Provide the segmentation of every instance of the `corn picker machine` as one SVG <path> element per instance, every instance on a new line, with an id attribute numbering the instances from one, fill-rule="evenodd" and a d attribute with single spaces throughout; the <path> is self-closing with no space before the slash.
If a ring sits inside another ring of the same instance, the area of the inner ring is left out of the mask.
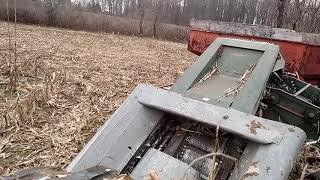
<path id="1" fill-rule="evenodd" d="M 293 167 L 297 157 L 306 139 L 317 139 L 319 135 L 320 106 L 320 90 L 311 84 L 315 82 L 315 75 L 309 83 L 301 80 L 287 73 L 285 67 L 286 61 L 280 51 L 281 47 L 270 43 L 226 38 L 215 38 L 213 42 L 204 42 L 198 59 L 176 82 L 169 90 L 162 89 L 145 85 L 139 85 L 106 123 L 99 130 L 91 140 L 67 168 L 67 174 L 61 177 L 67 179 L 110 179 L 114 178 L 109 172 L 120 172 L 136 179 L 258 179 L 287 179 Z M 189 50 L 201 47 L 193 43 L 196 37 L 192 30 L 189 45 Z"/>

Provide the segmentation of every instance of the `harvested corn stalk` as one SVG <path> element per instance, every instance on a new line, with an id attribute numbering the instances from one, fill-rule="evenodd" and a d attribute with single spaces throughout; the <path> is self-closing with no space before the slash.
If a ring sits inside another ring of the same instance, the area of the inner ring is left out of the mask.
<path id="1" fill-rule="evenodd" d="M 209 70 L 197 83 L 197 85 L 200 84 L 208 79 L 214 75 L 218 74 L 219 72 L 220 74 L 220 71 L 218 67 L 217 62 L 214 66 L 213 64 L 212 66 Z"/>
<path id="2" fill-rule="evenodd" d="M 8 93 L 9 75 L 10 66 L 5 63 L 0 63 L 0 159 L 1 173 L 7 173 L 28 167 L 43 166 L 53 166 L 66 167 L 70 162 L 91 138 L 97 130 L 138 84 L 145 83 L 160 87 L 172 84 L 179 75 L 179 72 L 183 72 L 194 60 L 195 55 L 186 52 L 184 44 L 161 41 L 153 39 L 99 33 L 95 33 L 17 24 L 17 72 L 18 78 L 16 94 Z M 8 50 L 8 36 L 0 37 L 0 49 Z M 0 34 L 6 34 L 8 25 L 0 21 Z M 8 59 L 9 51 L 1 51 L 0 59 Z M 161 64 L 161 72 L 159 72 L 159 64 Z"/>
<path id="3" fill-rule="evenodd" d="M 243 87 L 250 76 L 255 67 L 255 66 L 256 65 L 252 64 L 249 69 L 245 71 L 245 72 L 239 80 L 237 86 L 236 86 L 232 88 L 228 88 L 225 92 L 225 96 L 227 97 L 232 95 L 235 96 L 239 93 L 242 88 Z"/>

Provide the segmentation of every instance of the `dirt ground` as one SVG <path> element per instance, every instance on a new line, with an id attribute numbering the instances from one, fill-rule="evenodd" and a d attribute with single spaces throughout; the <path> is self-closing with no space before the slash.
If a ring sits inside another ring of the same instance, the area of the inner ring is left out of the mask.
<path id="1" fill-rule="evenodd" d="M 186 50 L 188 45 L 157 40 L 150 38 L 143 38 L 110 34 L 85 32 L 25 25 L 18 25 L 16 36 L 16 54 L 14 48 L 14 27 L 11 23 L 11 52 L 8 51 L 9 47 L 8 24 L 0 21 L 0 175 L 18 169 L 30 166 L 56 166 L 65 167 L 77 154 L 105 121 L 117 108 L 139 83 L 151 84 L 159 87 L 169 85 L 193 62 L 196 56 Z"/>

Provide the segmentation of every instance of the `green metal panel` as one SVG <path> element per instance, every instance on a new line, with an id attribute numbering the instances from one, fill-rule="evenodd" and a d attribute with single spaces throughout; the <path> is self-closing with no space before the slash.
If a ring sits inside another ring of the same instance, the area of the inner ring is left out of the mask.
<path id="1" fill-rule="evenodd" d="M 222 44 L 222 40 L 221 39 L 216 41 L 210 46 L 207 49 L 192 66 L 188 69 L 186 71 L 176 82 L 172 88 L 170 90 L 178 93 L 183 94 L 189 89 L 207 73 L 212 65 L 215 63 L 215 59 L 219 52 L 219 50 Z"/>
<path id="2" fill-rule="evenodd" d="M 289 81 L 292 81 L 295 86 L 296 86 L 297 90 L 301 89 L 305 87 L 308 86 L 304 91 L 303 91 L 296 97 L 301 97 L 309 99 L 316 98 L 318 98 L 319 100 L 320 102 L 320 93 L 320 89 L 312 85 L 309 86 L 307 85 L 309 84 L 305 82 L 291 77 L 287 77 Z M 317 104 L 319 107 L 320 103 L 319 101 L 319 104 L 319 105 Z"/>
<path id="3" fill-rule="evenodd" d="M 233 96 L 225 97 L 221 99 L 224 95 L 225 90 L 231 87 L 233 87 L 237 85 L 237 80 L 236 78 L 220 75 L 215 75 L 217 76 L 213 76 L 207 80 L 200 84 L 198 84 L 188 90 L 185 94 L 185 96 L 207 102 L 208 103 L 216 105 L 222 107 L 229 107 L 229 105 L 233 102 L 234 98 Z"/>
<path id="4" fill-rule="evenodd" d="M 263 93 L 271 73 L 275 65 L 276 60 L 279 53 L 279 47 L 277 46 L 269 46 L 266 50 L 263 55 L 260 59 L 259 62 L 253 71 L 242 90 L 241 90 L 239 94 L 236 98 L 233 103 L 232 108 L 251 114 L 255 114 L 256 112 L 261 99 L 262 99 Z"/>
<path id="5" fill-rule="evenodd" d="M 293 95 L 289 93 L 282 90 L 273 88 L 269 88 L 270 94 L 266 100 L 266 104 L 269 105 L 264 114 L 264 118 L 266 118 L 282 122 L 299 127 L 304 130 L 310 139 L 317 139 L 318 137 L 317 128 L 320 114 L 319 107 Z"/>
<path id="6" fill-rule="evenodd" d="M 211 45 L 208 48 L 190 68 L 179 78 L 171 90 L 178 93 L 183 94 L 188 97 L 203 101 L 223 107 L 230 107 L 247 113 L 254 114 L 262 97 L 263 92 L 268 79 L 275 65 L 279 52 L 279 47 L 271 44 L 231 39 L 218 39 Z M 238 84 L 239 80 L 243 75 L 252 65 L 256 66 L 237 96 L 224 96 L 226 90 L 234 87 Z M 203 82 L 198 83 L 205 75 L 209 73 L 213 66 L 215 66 L 219 69 L 220 73 L 210 77 Z"/>
<path id="7" fill-rule="evenodd" d="M 226 46 L 222 46 L 223 50 L 220 57 L 218 57 L 216 61 L 221 75 L 230 76 L 230 77 L 239 78 L 245 73 L 245 71 L 249 69 L 252 64 L 256 65 L 263 54 L 263 51 L 256 51 L 254 50 L 235 47 Z"/>

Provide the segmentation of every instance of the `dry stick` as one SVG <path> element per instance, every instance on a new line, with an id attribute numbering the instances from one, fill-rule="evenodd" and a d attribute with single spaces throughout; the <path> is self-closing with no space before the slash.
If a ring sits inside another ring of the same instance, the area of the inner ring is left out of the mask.
<path id="1" fill-rule="evenodd" d="M 236 162 L 237 160 L 237 159 L 231 156 L 221 153 L 211 153 L 206 155 L 205 155 L 198 158 L 192 161 L 189 165 L 184 175 L 183 179 L 185 179 L 186 176 L 188 171 L 193 165 L 199 161 L 204 160 L 202 159 L 208 158 L 212 156 L 220 156 L 231 160 Z"/>
<path id="2" fill-rule="evenodd" d="M 317 140 L 309 142 L 308 142 L 304 145 L 308 146 L 316 144 L 320 142 L 320 135 Z"/>
<path id="3" fill-rule="evenodd" d="M 159 63 L 158 66 L 158 80 L 160 83 L 161 75 L 161 63 Z"/>
<path id="4" fill-rule="evenodd" d="M 209 180 L 214 180 L 216 175 L 216 168 L 215 163 L 216 157 L 214 154 L 212 161 L 212 165 L 209 176 Z M 216 135 L 214 149 L 213 148 L 214 153 L 216 153 L 219 147 L 218 148 L 219 144 L 219 138 L 218 140 L 219 132 L 219 128 L 220 126 L 219 123 L 216 129 Z"/>
<path id="5" fill-rule="evenodd" d="M 300 177 L 300 180 L 304 180 L 305 178 L 306 172 L 308 165 L 309 164 L 306 164 L 303 169 L 302 173 Z"/>
<path id="6" fill-rule="evenodd" d="M 13 21 L 15 21 L 14 28 L 14 70 L 16 74 L 16 68 L 17 54 L 17 50 L 16 52 L 17 46 L 16 35 L 16 31 L 17 27 L 16 29 L 17 23 L 17 13 L 16 4 L 16 0 L 14 0 L 14 8 L 15 6 L 14 16 L 15 20 Z"/>
<path id="7" fill-rule="evenodd" d="M 17 20 L 16 11 L 17 13 L 16 8 L 16 0 L 14 0 L 14 19 L 15 17 L 14 22 L 14 62 L 13 66 L 11 63 L 10 69 L 11 73 L 10 72 L 11 89 L 12 91 L 12 87 L 16 88 L 17 80 L 17 75 L 16 70 L 17 70 L 16 66 L 17 56 L 16 48 L 17 50 L 16 35 L 16 28 Z"/>
<path id="8" fill-rule="evenodd" d="M 190 130 L 183 128 L 180 129 L 186 132 L 189 132 L 199 134 L 203 134 L 201 132 L 197 131 Z"/>
<path id="9" fill-rule="evenodd" d="M 11 64 L 11 53 L 10 49 L 11 47 L 11 43 L 10 28 L 10 20 L 9 5 L 9 0 L 7 0 L 6 7 L 7 5 L 7 14 L 8 28 L 8 43 L 9 47 L 8 52 L 9 50 L 8 54 L 9 52 L 9 63 L 8 65 L 10 68 Z"/>
<path id="10" fill-rule="evenodd" d="M 308 173 L 309 174 L 307 175 L 312 174 L 316 173 L 320 171 L 320 168 L 317 169 L 312 171 Z"/>
<path id="11" fill-rule="evenodd" d="M 212 156 L 213 156 L 213 160 L 212 161 L 213 165 L 212 172 L 211 170 L 209 177 L 210 175 L 209 180 L 211 180 L 210 178 L 211 176 L 212 178 L 211 173 L 216 173 L 215 172 L 215 160 L 216 156 L 220 156 L 225 158 L 228 159 L 229 159 L 235 162 L 239 160 L 238 159 L 234 157 L 221 153 L 217 152 L 215 152 L 208 154 L 200 157 L 192 161 L 189 165 L 182 179 L 186 179 L 187 172 L 188 172 L 190 168 L 192 168 L 193 165 L 199 161 L 204 160 L 202 159 L 208 158 Z M 215 149 L 214 151 L 216 151 L 217 148 L 218 150 L 218 137 L 219 125 L 218 125 L 216 130 L 216 134 Z M 215 174 L 214 175 L 213 179 L 215 176 Z"/>

